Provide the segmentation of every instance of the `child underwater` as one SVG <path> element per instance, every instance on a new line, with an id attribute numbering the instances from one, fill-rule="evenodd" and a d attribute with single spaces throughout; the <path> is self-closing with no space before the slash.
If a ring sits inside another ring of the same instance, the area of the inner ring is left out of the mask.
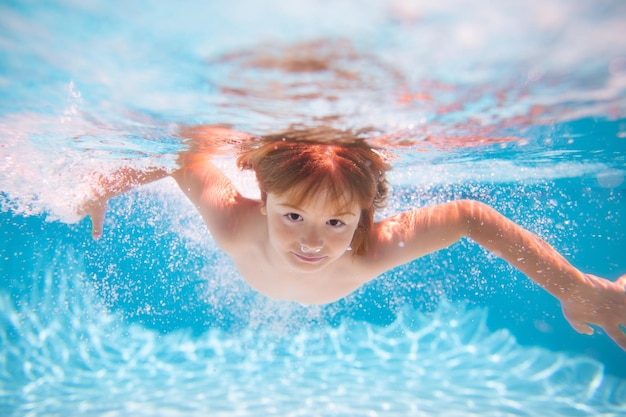
<path id="1" fill-rule="evenodd" d="M 218 246 L 229 255 L 245 281 L 255 290 L 271 298 L 309 304 L 331 303 L 344 297 L 388 270 L 449 246 L 464 237 L 469 238 L 511 264 L 560 301 L 564 316 L 575 330 L 584 334 L 593 334 L 592 324 L 603 329 L 622 349 L 626 350 L 626 274 L 614 282 L 579 271 L 546 242 L 481 202 L 470 200 L 460 200 L 412 210 L 375 222 L 374 211 L 382 206 L 387 196 L 387 181 L 384 173 L 392 167 L 365 140 L 344 132 L 326 128 L 295 129 L 256 140 L 249 134 L 218 125 L 182 127 L 179 134 L 190 146 L 178 156 L 179 169 L 171 174 L 163 169 L 145 170 L 122 169 L 107 177 L 99 176 L 93 188 L 94 196 L 79 209 L 79 214 L 91 216 L 93 239 L 101 238 L 108 199 L 133 188 L 171 175 L 199 212 Z M 245 198 L 212 162 L 220 143 L 237 143 L 246 148 L 237 159 L 240 168 L 254 170 L 261 193 L 261 200 Z"/>

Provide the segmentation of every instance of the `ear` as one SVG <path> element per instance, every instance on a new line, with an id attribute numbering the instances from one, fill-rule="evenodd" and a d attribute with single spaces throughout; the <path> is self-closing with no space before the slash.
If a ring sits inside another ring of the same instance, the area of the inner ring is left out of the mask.
<path id="1" fill-rule="evenodd" d="M 261 191 L 261 204 L 260 211 L 262 215 L 267 215 L 266 200 L 267 202 L 267 193 L 263 191 Z"/>

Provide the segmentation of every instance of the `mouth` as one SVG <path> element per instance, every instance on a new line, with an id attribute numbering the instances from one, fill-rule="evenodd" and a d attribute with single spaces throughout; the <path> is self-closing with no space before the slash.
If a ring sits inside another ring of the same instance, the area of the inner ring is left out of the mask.
<path id="1" fill-rule="evenodd" d="M 313 257 L 304 255 L 294 252 L 292 252 L 295 256 L 298 259 L 303 262 L 308 263 L 312 263 L 312 264 L 320 262 L 326 258 L 326 256 L 315 256 Z"/>

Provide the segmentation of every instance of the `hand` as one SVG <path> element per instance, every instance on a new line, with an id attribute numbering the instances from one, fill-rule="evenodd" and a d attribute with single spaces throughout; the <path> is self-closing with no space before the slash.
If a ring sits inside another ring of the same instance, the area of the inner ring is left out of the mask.
<path id="1" fill-rule="evenodd" d="M 89 215 L 92 223 L 92 238 L 97 241 L 101 238 L 103 231 L 103 225 L 108 205 L 108 198 L 94 198 L 83 204 L 77 211 L 78 215 L 82 217 Z"/>
<path id="2" fill-rule="evenodd" d="M 587 274 L 583 287 L 565 295 L 561 300 L 563 314 L 573 328 L 580 333 L 590 335 L 595 332 L 590 325 L 596 325 L 603 329 L 622 349 L 626 350 L 626 274 L 612 282 L 596 276 Z"/>

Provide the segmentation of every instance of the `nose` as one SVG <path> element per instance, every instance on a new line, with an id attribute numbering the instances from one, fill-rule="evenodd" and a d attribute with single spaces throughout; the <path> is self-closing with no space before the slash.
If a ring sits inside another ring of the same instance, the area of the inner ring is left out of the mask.
<path id="1" fill-rule="evenodd" d="M 320 252 L 321 251 L 321 247 L 314 248 L 310 248 L 306 246 L 301 244 L 300 247 L 300 251 L 304 254 L 316 254 Z"/>
<path id="2" fill-rule="evenodd" d="M 302 236 L 299 242 L 301 252 L 310 254 L 313 253 L 319 253 L 323 246 L 323 241 L 320 234 L 313 230 L 309 230 L 306 234 Z"/>

